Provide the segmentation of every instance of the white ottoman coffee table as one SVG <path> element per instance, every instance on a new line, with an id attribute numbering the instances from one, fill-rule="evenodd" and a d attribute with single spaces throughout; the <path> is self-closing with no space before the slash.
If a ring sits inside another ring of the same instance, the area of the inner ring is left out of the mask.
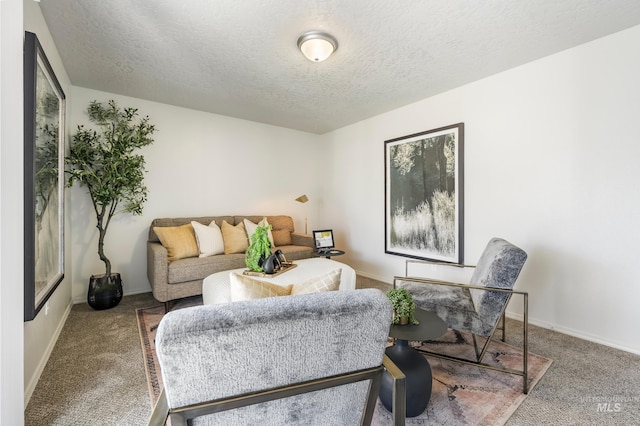
<path id="1" fill-rule="evenodd" d="M 273 277 L 266 276 L 253 277 L 253 278 L 277 284 L 284 285 L 294 284 L 332 271 L 341 267 L 341 280 L 339 290 L 354 290 L 356 287 L 356 277 L 355 270 L 349 266 L 343 263 L 324 258 L 310 258 L 294 261 L 296 267 L 288 271 Z M 202 288 L 203 304 L 207 305 L 211 304 L 226 303 L 231 302 L 230 289 L 230 284 L 229 273 L 234 272 L 241 273 L 248 268 L 239 268 L 239 269 L 223 271 L 212 274 L 204 279 Z"/>

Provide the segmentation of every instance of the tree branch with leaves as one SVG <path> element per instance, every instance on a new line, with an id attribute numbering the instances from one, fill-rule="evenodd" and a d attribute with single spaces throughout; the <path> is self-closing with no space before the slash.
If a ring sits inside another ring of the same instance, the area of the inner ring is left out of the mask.
<path id="1" fill-rule="evenodd" d="M 155 129 L 148 116 L 139 118 L 137 108 L 119 108 L 115 101 L 111 100 L 104 104 L 93 100 L 87 109 L 90 121 L 98 126 L 98 130 L 89 129 L 80 124 L 71 143 L 69 155 L 64 159 L 67 166 L 67 186 L 70 187 L 77 183 L 87 188 L 97 219 L 96 226 L 99 232 L 98 255 L 105 265 L 105 277 L 111 276 L 111 263 L 104 253 L 104 240 L 111 221 L 116 214 L 125 213 L 141 215 L 144 203 L 147 199 L 147 189 L 144 183 L 145 163 L 144 157 L 137 153 L 139 149 L 153 143 L 152 135 Z"/>

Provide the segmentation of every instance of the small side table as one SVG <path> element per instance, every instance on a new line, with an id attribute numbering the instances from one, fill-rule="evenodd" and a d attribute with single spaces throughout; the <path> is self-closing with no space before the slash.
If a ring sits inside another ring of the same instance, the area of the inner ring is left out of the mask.
<path id="1" fill-rule="evenodd" d="M 329 259 L 333 256 L 345 255 L 345 251 L 336 249 L 331 249 L 329 250 L 315 252 L 316 256 L 321 257 L 323 256 Z"/>
<path id="2" fill-rule="evenodd" d="M 419 415 L 426 409 L 431 395 L 432 385 L 432 377 L 431 368 L 426 358 L 420 353 L 408 345 L 408 341 L 418 341 L 435 339 L 443 335 L 447 329 L 446 323 L 434 313 L 416 307 L 415 316 L 419 323 L 418 325 L 391 325 L 389 335 L 396 338 L 396 344 L 386 349 L 386 354 L 406 376 L 406 417 L 414 417 Z M 384 373 L 380 394 L 381 402 L 388 411 L 392 411 L 392 401 L 393 381 L 389 373 Z"/>

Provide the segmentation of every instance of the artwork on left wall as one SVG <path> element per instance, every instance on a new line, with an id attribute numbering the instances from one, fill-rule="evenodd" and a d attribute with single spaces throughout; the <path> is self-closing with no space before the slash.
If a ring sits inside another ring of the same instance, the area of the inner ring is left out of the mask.
<path id="1" fill-rule="evenodd" d="M 64 277 L 64 175 L 65 95 L 39 42 L 35 33 L 25 32 L 24 51 L 24 320 L 29 321 L 35 318 Z"/>

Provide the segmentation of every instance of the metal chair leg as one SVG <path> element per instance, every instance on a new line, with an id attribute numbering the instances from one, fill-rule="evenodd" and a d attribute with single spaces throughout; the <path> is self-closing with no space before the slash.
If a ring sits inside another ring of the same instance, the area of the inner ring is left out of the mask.
<path id="1" fill-rule="evenodd" d="M 392 404 L 393 426 L 405 426 L 406 416 L 406 377 L 404 374 L 387 355 L 384 355 L 383 360 L 383 364 L 388 373 L 390 374 L 393 380 Z"/>

